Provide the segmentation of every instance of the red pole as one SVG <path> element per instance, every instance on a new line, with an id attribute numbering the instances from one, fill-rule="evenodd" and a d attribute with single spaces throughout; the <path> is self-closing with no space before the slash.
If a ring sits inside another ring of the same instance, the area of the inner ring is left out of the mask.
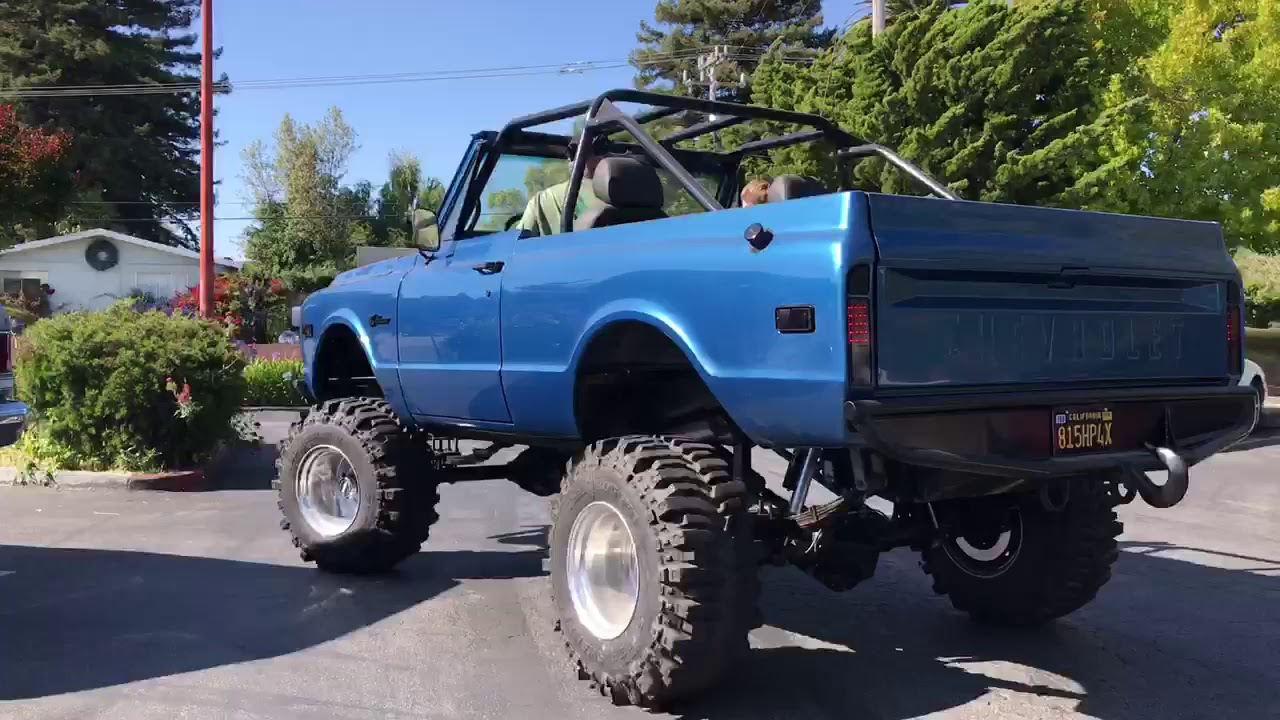
<path id="1" fill-rule="evenodd" d="M 199 308 L 201 316 L 207 318 L 212 316 L 214 309 L 213 213 L 214 209 L 213 180 L 213 48 L 212 32 L 213 26 L 212 10 L 213 0 L 202 0 L 202 50 L 201 105 L 200 228 L 200 259 Z"/>

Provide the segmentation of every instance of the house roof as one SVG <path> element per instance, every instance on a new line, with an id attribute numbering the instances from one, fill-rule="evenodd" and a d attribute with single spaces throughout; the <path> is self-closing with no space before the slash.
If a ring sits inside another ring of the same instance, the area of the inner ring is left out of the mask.
<path id="1" fill-rule="evenodd" d="M 19 244 L 7 249 L 0 251 L 0 255 L 9 255 L 45 247 L 92 238 L 102 237 L 124 243 L 147 248 L 199 261 L 199 253 L 191 250 L 162 244 L 107 229 L 91 229 L 73 233 Z M 215 258 L 215 264 L 239 269 L 242 262 L 227 257 Z"/>

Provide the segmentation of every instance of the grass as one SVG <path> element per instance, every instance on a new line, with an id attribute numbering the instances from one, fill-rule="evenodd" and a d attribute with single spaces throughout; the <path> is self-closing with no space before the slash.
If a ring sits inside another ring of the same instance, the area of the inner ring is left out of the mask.
<path id="1" fill-rule="evenodd" d="M 298 359 L 261 359 L 246 365 L 244 372 L 244 378 L 246 382 L 246 392 L 243 405 L 252 407 L 273 406 L 302 406 L 306 404 L 296 388 L 295 381 L 301 378 L 303 373 L 303 362 Z"/>

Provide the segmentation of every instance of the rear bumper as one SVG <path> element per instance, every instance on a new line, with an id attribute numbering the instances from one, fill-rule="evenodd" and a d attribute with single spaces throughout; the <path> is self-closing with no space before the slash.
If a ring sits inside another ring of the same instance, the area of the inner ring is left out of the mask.
<path id="1" fill-rule="evenodd" d="M 10 401 L 8 402 L 0 402 L 0 447 L 11 445 L 17 441 L 26 425 L 28 410 L 27 406 L 22 402 Z"/>
<path id="2" fill-rule="evenodd" d="M 1153 471 L 1164 468 L 1146 445 L 1169 447 L 1190 466 L 1248 436 L 1253 424 L 1256 396 L 1251 389 L 1232 386 L 1203 388 L 1156 388 L 1026 393 L 991 393 L 850 401 L 845 404 L 846 422 L 858 441 L 892 459 L 916 466 L 1014 478 L 1059 476 L 1122 467 Z M 1052 419 L 1057 408 L 1105 405 L 1117 415 L 1116 449 L 1089 454 L 1057 456 L 1053 455 Z"/>

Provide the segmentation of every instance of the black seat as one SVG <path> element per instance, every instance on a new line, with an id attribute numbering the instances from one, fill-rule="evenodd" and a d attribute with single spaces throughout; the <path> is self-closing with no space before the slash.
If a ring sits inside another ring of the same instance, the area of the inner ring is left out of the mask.
<path id="1" fill-rule="evenodd" d="M 828 192 L 824 186 L 816 179 L 809 177 L 797 175 L 779 175 L 771 183 L 768 190 L 767 199 L 768 203 L 782 202 L 787 200 L 824 194 Z"/>
<path id="2" fill-rule="evenodd" d="M 630 157 L 609 157 L 601 160 L 595 170 L 592 180 L 592 189 L 596 197 L 604 204 L 590 209 L 575 221 L 574 230 L 582 230 L 664 218 L 668 216 L 663 212 L 664 196 L 661 181 L 655 169 L 640 160 Z"/>

